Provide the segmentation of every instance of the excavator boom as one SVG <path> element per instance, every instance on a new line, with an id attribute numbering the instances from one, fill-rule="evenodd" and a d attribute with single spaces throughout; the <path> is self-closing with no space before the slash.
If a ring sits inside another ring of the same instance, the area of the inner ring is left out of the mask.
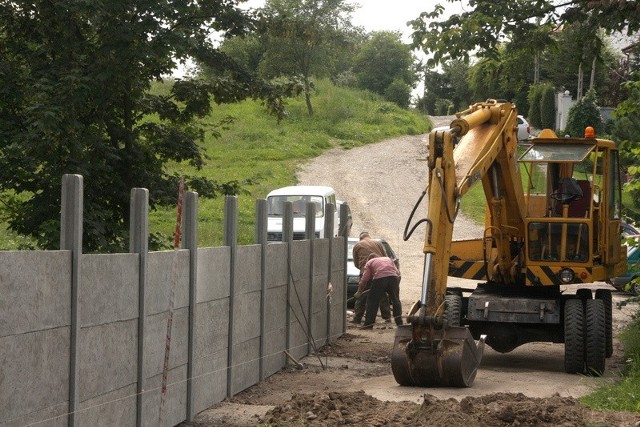
<path id="1" fill-rule="evenodd" d="M 508 218 L 505 202 L 501 195 L 507 188 L 496 179 L 498 173 L 507 175 L 512 172 L 508 163 L 514 154 L 517 142 L 515 133 L 517 112 L 512 104 L 490 101 L 473 105 L 468 111 L 459 114 L 447 130 L 430 132 L 428 162 L 430 173 L 428 188 L 428 209 L 425 221 L 427 225 L 423 250 L 425 254 L 421 298 L 414 306 L 408 316 L 409 325 L 399 328 L 396 335 L 392 360 L 392 369 L 397 382 L 402 385 L 468 387 L 472 384 L 482 357 L 484 343 L 482 337 L 477 345 L 468 329 L 448 322 L 446 312 L 454 302 L 445 301 L 449 263 L 454 223 L 461 197 L 467 192 L 473 183 L 486 177 L 493 193 L 492 200 L 500 217 L 500 226 L 505 226 L 512 230 L 523 230 L 521 211 L 515 210 L 517 218 Z M 509 273 L 511 257 L 504 257 L 504 265 L 499 265 L 498 271 Z M 523 196 L 521 192 L 510 200 L 522 200 Z"/>

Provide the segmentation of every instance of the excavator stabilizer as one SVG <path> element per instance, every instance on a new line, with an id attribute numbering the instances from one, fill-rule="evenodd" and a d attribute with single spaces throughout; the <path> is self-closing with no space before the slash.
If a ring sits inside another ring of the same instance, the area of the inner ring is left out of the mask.
<path id="1" fill-rule="evenodd" d="M 464 327 L 446 327 L 436 331 L 432 331 L 432 339 L 414 340 L 414 325 L 404 325 L 397 328 L 392 356 L 392 369 L 396 382 L 401 385 L 427 387 L 432 386 L 455 387 L 470 387 L 475 379 L 478 367 L 482 358 L 484 347 L 484 338 L 479 339 L 477 346 L 468 328 Z"/>

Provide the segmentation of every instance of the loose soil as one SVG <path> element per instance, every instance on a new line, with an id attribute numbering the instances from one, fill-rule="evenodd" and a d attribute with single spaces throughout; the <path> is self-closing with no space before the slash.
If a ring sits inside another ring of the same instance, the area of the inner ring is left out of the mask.
<path id="1" fill-rule="evenodd" d="M 562 344 L 540 343 L 526 344 L 507 354 L 498 353 L 487 347 L 474 384 L 469 388 L 424 388 L 399 386 L 392 376 L 390 358 L 396 328 L 378 318 L 373 330 L 364 330 L 350 323 L 345 334 L 335 342 L 321 349 L 318 354 L 307 357 L 250 388 L 202 413 L 189 426 L 309 425 L 428 426 L 640 426 L 640 413 L 594 411 L 582 406 L 576 399 L 597 387 L 615 381 L 624 367 L 623 350 L 619 341 L 614 337 L 614 355 L 606 361 L 606 374 L 599 378 L 565 374 L 564 369 L 564 348 Z M 354 221 L 352 236 L 365 230 L 390 242 L 401 260 L 401 298 L 405 312 L 420 296 L 422 263 L 422 236 L 420 230 L 405 243 L 402 235 L 408 215 L 426 184 L 426 135 L 402 137 L 350 150 L 334 149 L 302 167 L 298 175 L 299 184 L 329 185 L 336 189 L 339 199 L 349 201 Z M 457 218 L 454 233 L 455 239 L 482 236 L 482 227 L 462 215 Z M 614 336 L 623 328 L 638 309 L 637 303 L 613 310 Z M 452 117 L 433 117 L 434 126 L 448 124 Z M 614 305 L 629 296 L 613 291 Z M 450 279 L 457 286 L 476 286 L 468 281 Z M 602 282 L 592 287 L 613 289 Z"/>

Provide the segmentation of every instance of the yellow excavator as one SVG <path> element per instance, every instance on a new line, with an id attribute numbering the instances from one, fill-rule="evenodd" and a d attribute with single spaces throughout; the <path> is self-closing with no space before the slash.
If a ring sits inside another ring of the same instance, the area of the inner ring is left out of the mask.
<path id="1" fill-rule="evenodd" d="M 471 387 L 482 357 L 485 343 L 498 352 L 508 352 L 525 343 L 539 341 L 565 344 L 564 367 L 566 372 L 599 375 L 605 370 L 605 358 L 612 355 L 612 296 L 608 289 L 591 290 L 583 285 L 617 276 L 626 271 L 626 249 L 621 243 L 621 179 L 616 143 L 596 138 L 592 128 L 587 128 L 584 137 L 558 137 L 548 128 L 526 144 L 519 144 L 517 138 L 517 111 L 515 105 L 506 101 L 488 100 L 457 114 L 448 128 L 433 130 L 429 136 L 428 157 L 429 181 L 407 221 L 404 238 L 408 239 L 420 224 L 425 224 L 424 265 L 421 296 L 408 313 L 407 324 L 397 329 L 392 355 L 392 371 L 399 385 Z M 452 241 L 453 227 L 461 199 L 477 181 L 481 181 L 487 203 L 485 229 L 482 238 Z M 478 280 L 475 288 L 447 286 L 447 276 Z M 426 195 L 428 199 L 427 216 L 411 226 L 415 212 Z M 577 285 L 577 292 L 568 292 L 569 285 Z"/>

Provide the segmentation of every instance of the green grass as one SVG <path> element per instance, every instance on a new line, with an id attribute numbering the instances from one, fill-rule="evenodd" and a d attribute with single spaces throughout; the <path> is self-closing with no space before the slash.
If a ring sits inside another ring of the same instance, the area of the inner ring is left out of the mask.
<path id="1" fill-rule="evenodd" d="M 247 101 L 236 104 L 214 106 L 214 111 L 203 123 L 213 125 L 229 115 L 236 119 L 217 139 L 208 134 L 204 144 L 209 159 L 205 167 L 197 172 L 185 165 L 170 165 L 169 171 L 195 174 L 222 182 L 251 180 L 251 184 L 244 186 L 245 193 L 238 195 L 239 217 L 238 231 L 240 244 L 252 243 L 254 238 L 255 199 L 266 197 L 269 191 L 279 187 L 296 184 L 295 174 L 298 166 L 332 148 L 340 147 L 346 149 L 380 141 L 395 136 L 427 133 L 430 128 L 430 120 L 418 113 L 401 109 L 368 92 L 336 87 L 326 81 L 318 81 L 312 101 L 316 114 L 309 118 L 303 96 L 288 101 L 288 117 L 278 125 L 274 117 L 269 115 L 259 102 Z M 213 199 L 199 199 L 199 246 L 216 246 L 222 244 L 224 197 Z M 175 207 L 160 209 L 150 214 L 150 232 L 171 235 L 175 227 Z"/>
<path id="2" fill-rule="evenodd" d="M 615 384 L 606 386 L 598 389 L 592 393 L 580 399 L 583 404 L 597 409 L 619 411 L 627 411 L 640 412 L 640 317 L 636 317 L 632 323 L 621 333 L 620 338 L 624 346 L 624 355 L 628 364 L 621 380 Z"/>

